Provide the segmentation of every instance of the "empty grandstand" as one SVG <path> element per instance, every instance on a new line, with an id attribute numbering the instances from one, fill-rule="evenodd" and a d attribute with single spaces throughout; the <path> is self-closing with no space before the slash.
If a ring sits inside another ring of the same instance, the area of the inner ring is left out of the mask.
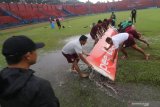
<path id="1" fill-rule="evenodd" d="M 4 0 L 2 0 L 6 2 L 0 3 L 0 29 L 5 28 L 11 26 L 19 25 L 29 23 L 33 23 L 37 22 L 46 21 L 50 18 L 48 17 L 65 17 L 72 16 L 89 14 L 106 12 L 113 11 L 127 10 L 135 8 L 139 9 L 153 7 L 160 7 L 160 0 L 125 0 L 114 2 L 103 3 L 91 4 L 88 5 L 88 3 L 79 3 L 76 1 L 77 3 L 72 4 L 68 4 L 64 3 L 58 4 L 60 1 L 57 0 L 34 0 L 17 0 L 17 3 L 8 3 Z M 66 2 L 66 0 L 61 0 L 61 1 L 62 2 Z M 40 2 L 46 2 L 45 4 L 41 3 L 37 3 Z M 53 2 L 54 1 L 56 2 L 56 4 L 52 4 Z M 69 0 L 71 1 L 73 0 Z M 126 5 L 127 3 L 127 7 Z"/>

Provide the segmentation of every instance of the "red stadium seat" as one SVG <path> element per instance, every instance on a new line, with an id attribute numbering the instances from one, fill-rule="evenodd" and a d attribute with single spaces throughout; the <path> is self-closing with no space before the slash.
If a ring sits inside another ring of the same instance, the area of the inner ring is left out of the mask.
<path id="1" fill-rule="evenodd" d="M 10 11 L 14 14 L 18 16 L 19 16 L 19 9 L 17 4 L 15 3 L 9 3 Z"/>
<path id="2" fill-rule="evenodd" d="M 122 0 L 124 1 L 111 2 L 107 3 L 89 4 L 76 4 L 58 5 L 40 4 L 28 4 L 10 3 L 0 3 L 0 8 L 6 10 L 12 14 L 16 16 L 26 20 L 41 19 L 46 19 L 52 16 L 59 17 L 65 16 L 69 15 L 64 11 L 64 9 L 72 14 L 79 15 L 81 15 L 91 13 L 96 13 L 105 12 L 108 10 L 124 10 L 133 9 L 134 7 L 139 8 L 144 8 L 156 6 L 160 7 L 160 0 L 152 1 L 154 0 Z M 18 20 L 10 16 L 4 16 L 4 14 L 3 10 L 1 11 L 0 12 L 0 24 L 16 22 L 21 19 L 19 19 Z M 127 7 L 126 5 L 127 3 Z"/>
<path id="3" fill-rule="evenodd" d="M 7 3 L 0 3 L 0 7 L 5 9 L 8 10 L 9 10 L 9 4 Z"/>
<path id="4" fill-rule="evenodd" d="M 16 19 L 9 16 L 0 16 L 0 25 L 4 24 L 15 23 L 19 21 L 17 20 Z"/>

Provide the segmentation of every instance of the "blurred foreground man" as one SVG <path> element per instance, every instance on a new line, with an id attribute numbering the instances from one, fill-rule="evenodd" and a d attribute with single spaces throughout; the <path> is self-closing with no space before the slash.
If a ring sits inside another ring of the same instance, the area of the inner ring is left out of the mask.
<path id="1" fill-rule="evenodd" d="M 1 71 L 0 74 L 0 103 L 1 107 L 59 107 L 59 102 L 55 95 L 51 86 L 49 82 L 48 81 L 38 77 L 34 75 L 35 70 L 34 72 L 30 67 L 30 66 L 36 63 L 37 56 L 36 49 L 44 47 L 44 43 L 34 43 L 32 40 L 25 36 L 15 36 L 8 38 L 4 43 L 2 47 L 2 53 L 4 56 L 7 62 L 8 66 Z"/>

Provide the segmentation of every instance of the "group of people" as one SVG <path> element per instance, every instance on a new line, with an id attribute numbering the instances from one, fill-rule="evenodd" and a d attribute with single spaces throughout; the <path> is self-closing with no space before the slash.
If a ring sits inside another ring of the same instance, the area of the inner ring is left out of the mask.
<path id="1" fill-rule="evenodd" d="M 125 49 L 128 47 L 131 47 L 137 51 L 144 55 L 145 60 L 148 60 L 150 54 L 145 53 L 144 50 L 137 45 L 135 39 L 136 39 L 144 43 L 149 47 L 149 43 L 145 40 L 142 38 L 142 34 L 136 30 L 135 26 L 134 26 L 132 21 L 126 21 L 128 20 L 121 22 L 120 23 L 118 26 L 119 27 L 118 30 L 118 34 L 113 36 L 114 37 L 107 37 L 106 40 L 107 43 L 111 45 L 110 46 L 106 48 L 105 46 L 106 51 L 107 50 L 109 50 L 113 45 L 115 49 L 115 54 L 114 54 L 112 59 L 111 59 L 113 62 L 119 49 L 121 50 L 124 55 L 123 57 L 122 55 L 122 59 L 124 59 L 128 58 L 128 55 Z"/>
<path id="2" fill-rule="evenodd" d="M 135 41 L 135 39 L 136 39 L 144 43 L 149 47 L 149 43 L 146 40 L 142 39 L 142 36 L 140 32 L 138 32 L 133 24 L 134 22 L 130 20 L 129 21 L 125 20 L 127 21 L 120 22 L 120 23 L 118 26 L 118 34 L 113 36 L 114 37 L 108 37 L 106 38 L 106 42 L 111 45 L 108 47 L 103 47 L 107 50 L 108 50 L 113 46 L 114 46 L 115 52 L 112 59 L 110 59 L 114 62 L 115 59 L 119 49 L 120 50 L 123 52 L 124 56 L 122 56 L 122 59 L 124 59 L 128 58 L 128 53 L 127 55 L 126 49 L 127 47 L 131 47 L 142 54 L 143 54 L 145 59 L 148 60 L 149 56 L 149 54 L 145 53 L 143 49 L 138 46 Z M 62 52 L 63 56 L 67 59 L 68 63 L 72 63 L 71 71 L 74 72 L 78 73 L 80 76 L 81 77 L 88 77 L 88 75 L 87 73 L 83 73 L 79 68 L 78 64 L 79 60 L 80 59 L 90 67 L 92 67 L 92 66 L 86 59 L 83 55 L 87 56 L 90 54 L 83 52 L 82 47 L 82 46 L 86 44 L 87 40 L 87 36 L 83 35 L 78 39 L 80 40 L 75 40 L 68 43 L 63 47 Z M 98 21 L 96 24 L 94 22 L 91 30 L 90 35 L 93 40 L 95 41 L 94 44 L 95 45 L 104 34 L 107 30 L 109 27 L 109 25 L 114 26 L 115 26 L 116 17 L 113 11 L 110 19 L 104 19 L 103 21 L 99 20 Z M 133 13 L 134 18 L 132 19 L 135 19 L 136 15 L 136 10 L 134 9 L 132 13 Z"/>
<path id="3" fill-rule="evenodd" d="M 45 46 L 44 43 L 36 43 L 34 42 L 29 38 L 25 36 L 21 35 L 17 36 L 13 36 L 4 41 L 2 48 L 2 53 L 5 58 L 8 65 L 7 67 L 1 70 L 0 75 L 0 106 L 5 107 L 58 107 L 60 106 L 58 98 L 56 97 L 52 88 L 49 82 L 48 81 L 34 75 L 35 70 L 34 72 L 30 67 L 31 65 L 35 64 L 37 59 L 37 55 L 36 50 Z M 118 25 L 119 29 L 118 28 L 119 33 L 118 34 L 113 36 L 114 37 L 108 37 L 106 38 L 106 42 L 111 45 L 108 47 L 103 47 L 107 50 L 109 50 L 113 45 L 115 48 L 115 54 L 114 54 L 112 59 L 110 59 L 114 62 L 116 56 L 119 49 L 121 49 L 124 54 L 123 58 L 127 58 L 128 56 L 127 52 L 125 50 L 126 47 L 131 47 L 133 48 L 144 55 L 145 59 L 148 60 L 149 54 L 146 54 L 143 49 L 137 46 L 137 45 L 134 39 L 137 39 L 149 46 L 148 42 L 142 39 L 140 33 L 136 31 L 135 27 L 133 25 L 133 21 L 126 21 L 122 22 Z M 62 50 L 62 53 L 68 62 L 72 64 L 71 69 L 73 72 L 78 73 L 80 77 L 88 77 L 90 73 L 85 73 L 81 71 L 78 65 L 78 63 L 80 59 L 90 68 L 92 68 L 92 65 L 86 60 L 85 56 L 88 56 L 89 54 L 83 51 L 82 46 L 86 44 L 88 37 L 84 35 L 83 35 L 77 40 L 71 41 L 64 46 Z M 99 20 L 97 24 L 93 24 L 90 34 L 93 40 L 95 40 L 94 46 L 98 41 L 104 34 L 107 31 L 109 24 L 114 25 L 116 17 L 115 18 L 114 12 L 111 18 L 115 20 L 111 20 L 104 19 L 103 21 Z"/>
<path id="4" fill-rule="evenodd" d="M 95 24 L 94 22 L 90 32 L 90 34 L 92 38 L 95 42 L 94 45 L 98 42 L 98 41 L 104 34 L 107 30 L 109 26 L 109 25 L 114 26 L 116 25 L 116 16 L 114 12 L 113 11 L 109 19 L 105 18 L 102 22 L 102 20 L 97 20 L 99 21 Z"/>
<path id="5" fill-rule="evenodd" d="M 65 26 L 61 26 L 61 23 L 58 17 L 55 18 L 51 17 L 50 16 L 49 21 L 50 23 L 53 24 L 53 25 L 50 26 L 53 26 L 54 25 L 55 21 L 59 29 L 63 28 L 61 27 L 65 28 L 63 27 Z M 54 28 L 55 27 L 53 27 L 53 28 Z"/>

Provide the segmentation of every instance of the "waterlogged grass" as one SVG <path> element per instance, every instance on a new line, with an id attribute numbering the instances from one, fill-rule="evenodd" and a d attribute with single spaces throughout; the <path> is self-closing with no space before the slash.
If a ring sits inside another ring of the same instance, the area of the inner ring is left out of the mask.
<path id="1" fill-rule="evenodd" d="M 131 49 L 128 49 L 127 51 L 129 54 L 129 59 L 127 60 L 119 60 L 117 74 L 117 79 L 115 80 L 122 82 L 129 82 L 140 83 L 149 84 L 160 85 L 160 53 L 159 48 L 160 44 L 159 39 L 160 41 L 160 35 L 158 36 L 159 35 L 151 37 L 150 36 L 148 37 L 150 45 L 150 48 L 148 48 L 144 45 L 142 43 L 138 43 L 140 47 L 142 47 L 145 51 L 145 52 L 150 54 L 149 60 L 148 61 L 144 60 L 144 56 L 139 53 Z"/>
<path id="2" fill-rule="evenodd" d="M 143 56 L 139 53 L 131 49 L 127 49 L 127 50 L 129 54 L 129 59 L 127 60 L 119 60 L 117 69 L 117 76 L 116 81 L 121 82 L 127 82 L 142 83 L 160 85 L 160 50 L 159 52 L 160 46 L 160 18 L 159 20 L 160 14 L 160 9 L 148 9 L 144 10 L 138 10 L 137 21 L 135 25 L 138 31 L 140 31 L 143 35 L 144 33 L 144 38 L 148 40 L 150 44 L 150 48 L 148 48 L 143 44 L 138 42 L 138 43 L 146 52 L 151 54 L 150 59 L 149 61 L 144 61 Z M 68 19 L 67 19 L 61 24 L 65 26 L 65 29 L 58 30 L 57 26 L 55 29 L 51 29 L 49 23 L 44 23 L 26 26 L 11 29 L 3 30 L 0 31 L 0 41 L 1 47 L 3 42 L 3 41 L 10 36 L 15 35 L 26 35 L 31 38 L 35 41 L 38 42 L 43 41 L 46 45 L 46 46 L 43 51 L 51 51 L 57 49 L 61 49 L 63 45 L 64 45 L 62 41 L 67 38 L 71 36 L 85 34 L 90 32 L 90 25 L 100 19 L 109 18 L 110 14 L 111 13 L 105 13 L 101 14 L 92 15 L 76 17 Z M 124 20 L 129 19 L 130 15 L 130 11 L 127 11 L 123 12 L 116 12 L 117 18 L 117 23 Z M 4 58 L 0 55 L 0 68 L 1 68 L 6 65 L 5 64 Z M 121 52 L 120 55 L 121 57 Z"/>
<path id="3" fill-rule="evenodd" d="M 122 101 L 119 101 L 118 99 L 108 96 L 101 91 L 96 87 L 95 87 L 93 82 L 89 80 L 84 80 L 80 79 L 79 81 L 76 77 L 76 79 L 72 79 L 69 81 L 73 81 L 67 83 L 61 87 L 58 88 L 54 91 L 58 91 L 56 93 L 56 95 L 59 96 L 59 97 L 61 104 L 62 107 L 127 107 L 127 103 Z M 65 95 L 66 96 L 61 96 L 61 95 Z"/>

